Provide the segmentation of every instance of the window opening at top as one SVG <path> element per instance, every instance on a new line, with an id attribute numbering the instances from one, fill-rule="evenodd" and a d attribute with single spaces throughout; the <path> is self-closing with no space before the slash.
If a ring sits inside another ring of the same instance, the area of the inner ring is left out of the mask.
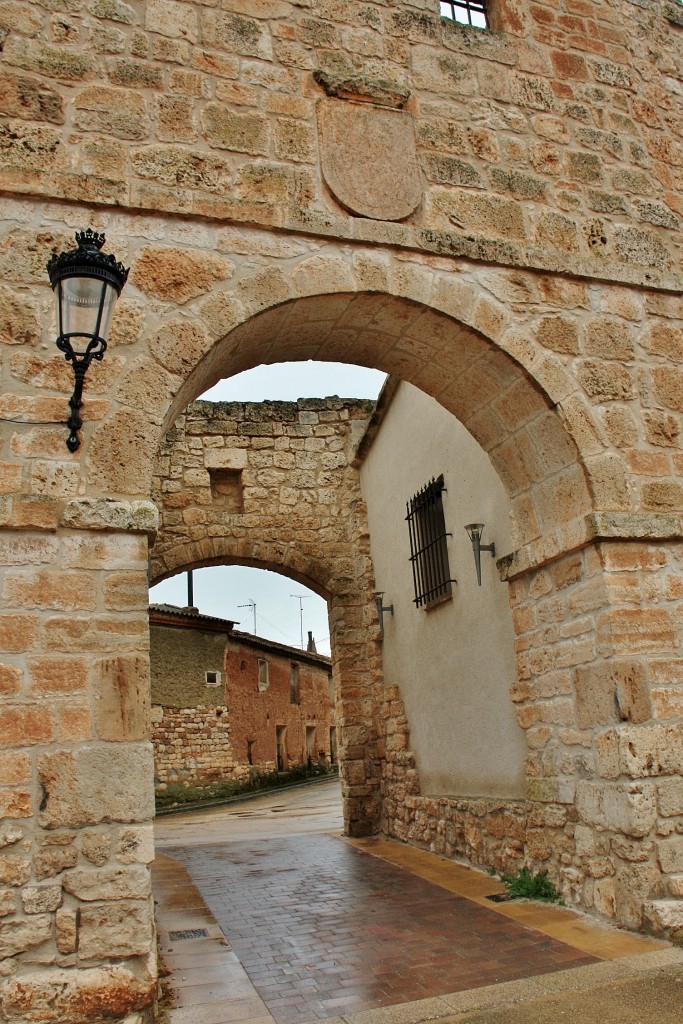
<path id="1" fill-rule="evenodd" d="M 443 474 L 426 485 L 408 502 L 406 519 L 408 523 L 411 553 L 410 560 L 412 566 L 415 595 L 414 602 L 418 608 L 431 606 L 448 598 L 452 592 L 447 545 L 447 539 L 450 535 L 446 530 L 442 495 L 445 488 L 444 479 Z"/>
<path id="2" fill-rule="evenodd" d="M 447 0 L 440 0 L 440 12 L 442 16 L 463 24 L 484 29 L 488 27 L 487 10 L 487 0 Z"/>

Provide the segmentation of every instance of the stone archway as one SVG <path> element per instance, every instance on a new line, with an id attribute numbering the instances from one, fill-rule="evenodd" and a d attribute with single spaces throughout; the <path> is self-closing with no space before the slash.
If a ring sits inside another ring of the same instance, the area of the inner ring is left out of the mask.
<path id="1" fill-rule="evenodd" d="M 556 853 L 575 901 L 634 926 L 676 927 L 680 914 L 675 885 L 681 856 L 677 837 L 657 832 L 659 816 L 674 817 L 681 762 L 677 691 L 666 676 L 676 672 L 678 519 L 667 512 L 679 493 L 674 479 L 651 480 L 646 447 L 633 432 L 628 404 L 637 401 L 632 371 L 565 353 L 582 331 L 606 345 L 586 308 L 584 286 L 550 284 L 545 277 L 449 261 L 446 266 L 329 244 L 330 255 L 294 259 L 287 272 L 245 269 L 236 282 L 208 288 L 201 298 L 176 305 L 168 296 L 143 306 L 146 282 L 120 312 L 132 343 L 115 350 L 92 388 L 107 394 L 87 405 L 82 451 L 73 460 L 48 454 L 62 449 L 60 432 L 37 427 L 11 443 L 25 460 L 25 478 L 43 489 L 37 498 L 14 500 L 10 522 L 17 532 L 6 549 L 5 593 L 12 620 L 10 651 L 26 658 L 7 672 L 9 744 L 21 750 L 12 798 L 30 822 L 24 836 L 34 852 L 19 858 L 19 880 L 46 869 L 66 904 L 17 927 L 12 947 L 21 952 L 54 940 L 60 957 L 99 946 L 103 918 L 84 910 L 93 881 L 103 878 L 92 837 L 104 835 L 114 894 L 102 911 L 126 962 L 112 967 L 105 953 L 68 976 L 65 999 L 76 1000 L 84 989 L 125 990 L 125 1009 L 149 1003 L 155 982 L 143 965 L 154 941 L 148 874 L 152 771 L 144 711 L 148 538 L 157 527 L 149 497 L 154 450 L 186 402 L 219 376 L 265 360 L 313 355 L 372 363 L 416 384 L 464 421 L 498 467 L 511 495 L 517 548 L 502 567 L 510 585 L 518 636 L 520 717 L 532 739 L 523 838 L 531 864 L 543 863 L 547 848 Z M 349 699 L 357 728 L 346 754 L 363 766 L 356 803 L 349 801 L 350 820 L 376 821 L 375 782 L 381 773 L 380 754 L 368 776 L 368 738 L 377 736 L 378 707 L 364 677 Z M 27 418 L 61 414 L 63 398 L 46 403 L 36 383 L 37 397 L 18 396 L 7 409 Z M 367 617 L 359 608 L 356 648 L 339 670 L 352 672 L 359 659 L 376 656 Z M 39 1003 L 56 979 L 49 963 L 23 999 Z M 670 582 L 661 603 L 649 576 L 653 565 L 668 566 Z M 628 435 L 643 453 L 628 464 L 616 441 Z M 138 852 L 134 863 L 117 859 L 124 832 Z M 413 840 L 423 842 L 433 825 L 427 805 L 419 829 Z M 672 402 L 663 373 L 655 368 L 652 379 L 666 401 Z M 632 580 L 637 579 L 646 606 L 631 604 Z M 367 594 L 372 567 L 362 559 L 358 568 Z M 131 247 L 140 258 L 151 246 L 132 235 Z M 651 409 L 648 430 L 666 426 Z M 596 850 L 605 875 L 594 879 Z M 463 835 L 471 835 L 471 821 L 462 815 Z M 9 1000 L 20 999 L 13 981 Z"/>
<path id="2" fill-rule="evenodd" d="M 369 534 L 358 472 L 353 463 L 355 446 L 368 423 L 374 405 L 369 401 L 330 399 L 290 403 L 190 405 L 161 443 L 155 462 L 153 498 L 160 511 L 160 528 L 151 556 L 150 583 L 186 569 L 212 564 L 248 564 L 273 570 L 303 582 L 328 600 L 333 671 L 340 738 L 339 756 L 346 831 L 351 835 L 366 835 L 378 831 L 380 818 L 380 752 L 381 662 L 368 540 Z"/>

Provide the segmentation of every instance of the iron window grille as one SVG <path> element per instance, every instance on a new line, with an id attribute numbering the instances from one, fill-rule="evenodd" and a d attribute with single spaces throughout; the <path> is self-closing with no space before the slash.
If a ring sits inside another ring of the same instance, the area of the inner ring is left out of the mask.
<path id="1" fill-rule="evenodd" d="M 406 519 L 408 523 L 411 553 L 410 560 L 412 568 L 415 595 L 414 602 L 418 608 L 427 607 L 451 595 L 452 589 L 451 584 L 456 581 L 451 579 L 448 559 L 447 538 L 451 535 L 446 530 L 443 507 L 442 494 L 445 489 L 443 474 L 429 483 L 408 501 Z"/>
<path id="2" fill-rule="evenodd" d="M 449 0 L 445 2 L 441 0 L 440 5 L 440 15 L 466 25 L 484 29 L 488 27 L 487 8 L 487 0 Z"/>

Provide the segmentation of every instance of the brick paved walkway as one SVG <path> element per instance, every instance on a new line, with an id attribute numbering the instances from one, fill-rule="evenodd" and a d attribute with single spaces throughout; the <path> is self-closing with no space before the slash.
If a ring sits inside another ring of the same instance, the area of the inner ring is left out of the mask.
<path id="1" fill-rule="evenodd" d="M 332 835 L 292 836 L 218 846 L 166 847 L 165 853 L 183 862 L 277 1024 L 292 1024 L 540 975 L 596 962 L 596 958 L 452 893 L 396 865 L 382 861 Z"/>

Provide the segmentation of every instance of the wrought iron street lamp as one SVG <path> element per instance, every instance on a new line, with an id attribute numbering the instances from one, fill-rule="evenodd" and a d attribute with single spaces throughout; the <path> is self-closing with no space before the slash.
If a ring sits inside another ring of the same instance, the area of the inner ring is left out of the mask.
<path id="1" fill-rule="evenodd" d="M 81 445 L 78 433 L 82 425 L 80 413 L 85 375 L 93 359 L 101 361 L 105 351 L 115 303 L 127 279 L 129 271 L 111 254 L 104 254 L 100 251 L 105 241 L 105 236 L 88 229 L 75 234 L 78 248 L 52 256 L 47 265 L 48 276 L 57 300 L 59 332 L 56 345 L 73 367 L 75 382 L 74 392 L 69 402 L 71 411 L 67 425 L 71 431 L 66 443 L 72 453 Z"/>

